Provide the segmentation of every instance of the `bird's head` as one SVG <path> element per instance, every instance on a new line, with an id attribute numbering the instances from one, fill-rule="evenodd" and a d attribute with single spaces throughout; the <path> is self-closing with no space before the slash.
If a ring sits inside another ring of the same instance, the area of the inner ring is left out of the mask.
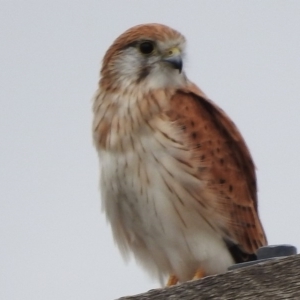
<path id="1" fill-rule="evenodd" d="M 112 90 L 126 89 L 135 86 L 142 86 L 147 89 L 153 89 L 167 87 L 175 87 L 182 86 L 186 81 L 183 69 L 183 62 L 185 46 L 185 39 L 183 35 L 171 28 L 167 26 L 159 24 L 144 24 L 131 28 L 118 37 L 107 51 L 104 57 L 101 72 L 101 87 L 106 90 Z"/>

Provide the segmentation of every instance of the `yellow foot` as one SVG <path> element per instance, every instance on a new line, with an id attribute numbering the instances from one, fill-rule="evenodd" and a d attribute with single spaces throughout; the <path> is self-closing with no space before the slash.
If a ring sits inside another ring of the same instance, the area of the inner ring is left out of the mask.
<path id="1" fill-rule="evenodd" d="M 177 284 L 178 282 L 178 278 L 174 275 L 170 275 L 166 286 L 169 287 Z"/>
<path id="2" fill-rule="evenodd" d="M 201 278 L 205 277 L 205 275 L 204 271 L 200 268 L 198 269 L 197 270 L 193 277 L 193 280 L 201 279 Z"/>

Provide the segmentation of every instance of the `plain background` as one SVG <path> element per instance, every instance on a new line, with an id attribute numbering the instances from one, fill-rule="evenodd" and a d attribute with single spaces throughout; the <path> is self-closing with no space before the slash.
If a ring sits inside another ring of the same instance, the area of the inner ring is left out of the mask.
<path id="1" fill-rule="evenodd" d="M 131 26 L 142 23 L 157 22 L 171 26 L 183 33 L 188 41 L 188 58 L 185 68 L 189 78 L 199 85 L 212 99 L 228 113 L 240 129 L 250 148 L 257 166 L 260 213 L 270 244 L 288 243 L 300 247 L 299 225 L 300 195 L 299 83 L 300 77 L 300 1 L 276 0 L 229 1 L 200 0 L 104 1 L 89 0 L 67 1 L 29 1 L 1 0 L 0 5 L 0 238 L 0 300 L 83 299 L 112 299 L 158 287 L 158 283 L 150 279 L 132 260 L 126 265 L 117 251 L 104 215 L 100 211 L 100 198 L 98 188 L 98 161 L 91 137 L 92 97 L 96 89 L 101 60 L 106 50 L 116 37 Z"/>

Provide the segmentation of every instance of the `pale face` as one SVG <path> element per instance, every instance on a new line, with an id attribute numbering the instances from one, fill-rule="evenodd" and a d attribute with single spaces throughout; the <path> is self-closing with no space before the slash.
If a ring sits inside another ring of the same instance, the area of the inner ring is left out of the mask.
<path id="1" fill-rule="evenodd" d="M 185 40 L 183 36 L 174 31 L 167 35 L 163 31 L 161 35 L 157 34 L 156 36 L 143 34 L 134 38 L 129 38 L 122 44 L 118 43 L 118 38 L 108 51 L 109 55 L 108 61 L 104 60 L 103 67 L 102 77 L 109 77 L 111 82 L 117 84 L 118 88 L 126 89 L 130 86 L 141 87 L 144 89 L 153 89 L 165 87 L 180 87 L 187 81 L 183 71 L 184 65 Z"/>

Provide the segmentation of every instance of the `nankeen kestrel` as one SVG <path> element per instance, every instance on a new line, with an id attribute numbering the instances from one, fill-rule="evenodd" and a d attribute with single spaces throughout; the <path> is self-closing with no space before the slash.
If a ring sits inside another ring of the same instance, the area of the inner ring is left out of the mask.
<path id="1" fill-rule="evenodd" d="M 94 100 L 93 136 L 100 160 L 102 204 L 111 226 L 114 238 L 123 255 L 132 253 L 138 262 L 142 264 L 147 271 L 157 276 L 161 280 L 169 275 L 168 285 L 223 272 L 232 264 L 256 259 L 255 251 L 267 243 L 263 228 L 258 216 L 256 176 L 253 161 L 243 138 L 231 119 L 195 85 L 188 80 L 184 71 L 185 37 L 178 32 L 166 26 L 158 24 L 146 24 L 132 27 L 116 39 L 104 56 L 99 87 Z"/>

